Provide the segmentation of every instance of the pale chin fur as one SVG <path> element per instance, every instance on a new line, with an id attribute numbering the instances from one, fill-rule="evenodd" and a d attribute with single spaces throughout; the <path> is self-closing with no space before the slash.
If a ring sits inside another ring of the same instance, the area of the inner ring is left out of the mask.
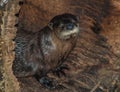
<path id="1" fill-rule="evenodd" d="M 72 35 L 74 37 L 75 36 L 79 33 L 80 29 L 79 27 L 75 27 L 73 30 L 69 30 L 61 32 L 59 36 L 61 40 L 62 39 L 69 39 Z"/>

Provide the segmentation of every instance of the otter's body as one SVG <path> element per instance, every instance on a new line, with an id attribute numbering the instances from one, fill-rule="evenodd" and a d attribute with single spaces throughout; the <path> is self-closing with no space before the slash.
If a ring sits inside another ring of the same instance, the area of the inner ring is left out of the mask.
<path id="1" fill-rule="evenodd" d="M 30 76 L 39 75 L 39 77 L 46 76 L 46 75 L 49 71 L 53 71 L 63 63 L 70 52 L 74 47 L 76 43 L 77 38 L 79 33 L 79 28 L 78 21 L 76 17 L 70 14 L 65 14 L 57 16 L 56 17 L 52 19 L 48 25 L 38 32 L 35 33 L 31 32 L 24 32 L 20 31 L 18 32 L 15 40 L 16 44 L 16 46 L 15 50 L 16 54 L 15 59 L 13 65 L 13 70 L 16 77 L 25 77 Z"/>
<path id="2" fill-rule="evenodd" d="M 18 65 L 17 67 L 18 71 L 17 72 L 15 68 L 15 75 L 19 77 L 23 77 L 32 75 L 42 70 L 45 72 L 46 72 L 51 69 L 55 68 L 57 65 L 61 63 L 61 59 L 64 59 L 73 47 L 75 44 L 75 39 L 68 41 L 63 41 L 57 38 L 54 34 L 55 33 L 51 33 L 50 29 L 47 27 L 45 28 L 39 32 L 34 34 L 28 34 L 28 37 L 22 37 L 17 37 L 15 41 L 16 41 L 16 51 L 15 66 Z M 35 37 L 33 38 L 29 37 L 30 36 Z M 21 63 L 19 66 L 18 63 Z M 23 70 L 24 69 L 26 70 Z M 21 71 L 22 70 L 24 71 Z"/>

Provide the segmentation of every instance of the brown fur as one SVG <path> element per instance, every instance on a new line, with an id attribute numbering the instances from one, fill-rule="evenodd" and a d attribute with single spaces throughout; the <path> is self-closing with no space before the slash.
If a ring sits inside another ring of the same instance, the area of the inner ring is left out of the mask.
<path id="1" fill-rule="evenodd" d="M 53 21 L 49 22 L 53 24 L 53 27 L 51 24 L 51 27 L 49 26 L 44 27 L 43 29 L 35 33 L 31 32 L 29 32 L 23 33 L 23 31 L 19 31 L 15 39 L 16 44 L 16 48 L 15 49 L 16 55 L 13 66 L 14 73 L 17 77 L 21 77 L 32 76 L 36 74 L 37 74 L 40 76 L 45 76 L 49 71 L 53 70 L 62 64 L 64 60 L 75 45 L 77 37 L 77 35 L 79 32 L 79 28 L 77 25 L 78 23 L 76 16 L 68 14 L 64 14 L 57 17 L 53 18 Z M 72 31 L 73 30 L 67 30 L 66 27 L 68 23 L 72 23 L 74 27 L 73 31 L 76 27 L 78 28 L 78 30 L 68 35 L 70 38 L 65 39 L 67 38 L 63 36 L 62 35 L 65 33 L 63 32 L 67 33 Z M 60 27 L 61 24 L 65 26 Z M 62 38 L 59 37 L 59 35 L 61 35 L 61 36 Z M 75 34 L 76 34 L 76 36 L 72 36 Z M 59 34 L 62 32 L 63 34 Z"/>

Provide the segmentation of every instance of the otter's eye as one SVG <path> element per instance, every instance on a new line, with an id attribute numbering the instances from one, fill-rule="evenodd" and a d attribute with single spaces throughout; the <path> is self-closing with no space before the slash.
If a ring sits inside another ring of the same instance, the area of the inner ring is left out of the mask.
<path id="1" fill-rule="evenodd" d="M 69 23 L 66 25 L 66 29 L 69 30 L 73 30 L 74 26 L 74 24 L 73 23 Z"/>

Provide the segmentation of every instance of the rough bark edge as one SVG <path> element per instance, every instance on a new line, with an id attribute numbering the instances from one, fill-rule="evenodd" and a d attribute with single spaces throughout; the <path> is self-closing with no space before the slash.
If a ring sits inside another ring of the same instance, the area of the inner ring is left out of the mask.
<path id="1" fill-rule="evenodd" d="M 20 92 L 19 87 L 20 89 L 19 84 L 17 81 L 17 80 L 13 74 L 12 69 L 12 64 L 14 59 L 15 53 L 13 52 L 15 45 L 14 47 L 14 42 L 12 41 L 14 38 L 16 34 L 17 28 L 15 28 L 15 25 L 17 21 L 17 17 L 15 17 L 15 15 L 19 10 L 20 8 L 18 4 L 19 2 L 19 0 L 13 0 L 9 1 L 5 7 L 4 12 L 3 10 L 3 15 L 2 20 L 3 24 L 1 26 L 1 31 L 2 47 L 1 45 L 2 49 L 2 53 L 3 69 L 3 81 L 5 89 L 3 90 L 6 92 Z"/>
<path id="2" fill-rule="evenodd" d="M 3 71 L 4 73 L 3 69 L 3 65 L 2 56 L 2 46 L 3 42 L 1 36 L 1 26 L 0 28 L 0 92 L 5 92 L 4 88 L 5 90 L 5 88 L 3 76 Z M 1 7 L 0 10 L 0 27 L 2 24 L 2 19 L 3 11 L 3 7 Z M 0 1 L 0 3 L 1 3 L 1 2 Z"/>

